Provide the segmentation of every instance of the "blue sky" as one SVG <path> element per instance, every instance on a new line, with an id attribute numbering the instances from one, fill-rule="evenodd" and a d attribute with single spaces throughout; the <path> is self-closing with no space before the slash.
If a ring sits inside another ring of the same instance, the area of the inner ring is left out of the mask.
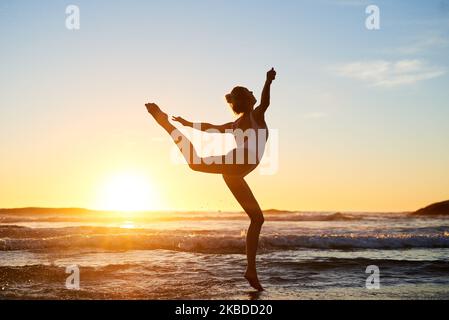
<path id="1" fill-rule="evenodd" d="M 235 84 L 246 85 L 258 93 L 261 89 L 266 71 L 273 66 L 278 70 L 278 78 L 273 86 L 273 103 L 268 116 L 269 125 L 280 132 L 280 169 L 278 174 L 270 178 L 255 176 L 250 178 L 267 206 L 305 209 L 404 210 L 449 197 L 449 127 L 446 122 L 449 117 L 449 1 L 276 1 L 272 0 L 254 1 L 22 1 L 2 0 L 0 4 L 0 135 L 4 164 L 0 172 L 11 184 L 21 174 L 23 183 L 28 185 L 30 191 L 13 193 L 5 183 L 0 206 L 17 206 L 18 193 L 26 204 L 49 204 L 88 206 L 84 197 L 70 199 L 68 194 L 53 199 L 52 193 L 34 194 L 36 187 L 44 178 L 52 159 L 59 159 L 50 165 L 55 176 L 50 187 L 64 183 L 62 172 L 96 171 L 85 158 L 111 159 L 112 149 L 126 149 L 130 157 L 119 156 L 118 165 L 135 164 L 133 159 L 148 159 L 149 155 L 143 150 L 151 147 L 164 152 L 164 143 L 147 141 L 160 135 L 159 129 L 149 125 L 140 108 L 148 100 L 157 102 L 170 113 L 194 120 L 222 123 L 232 119 L 223 97 Z M 81 30 L 72 32 L 65 28 L 65 9 L 68 4 L 78 5 L 81 13 Z M 365 28 L 365 7 L 375 3 L 380 9 L 380 30 L 370 31 Z M 281 186 L 282 196 L 264 188 L 267 182 Z M 203 206 L 216 207 L 223 205 L 216 200 Z M 173 194 L 196 179 L 192 177 Z M 23 158 L 36 158 L 31 166 Z M 157 169 L 165 160 L 154 160 Z"/>

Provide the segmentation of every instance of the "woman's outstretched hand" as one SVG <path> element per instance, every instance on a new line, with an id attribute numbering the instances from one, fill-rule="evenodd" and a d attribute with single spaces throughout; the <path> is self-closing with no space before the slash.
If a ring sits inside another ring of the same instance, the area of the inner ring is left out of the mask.
<path id="1" fill-rule="evenodd" d="M 189 121 L 186 120 L 181 117 L 177 117 L 173 116 L 172 119 L 172 120 L 180 123 L 184 126 L 188 126 L 189 125 Z"/>
<path id="2" fill-rule="evenodd" d="M 156 105 L 158 104 L 152 103 L 146 103 L 145 106 L 146 107 L 148 112 L 151 113 L 151 110 L 156 108 L 158 109 L 160 108 Z"/>
<path id="3" fill-rule="evenodd" d="M 275 72 L 274 68 L 273 68 L 267 72 L 267 81 L 272 82 L 274 79 L 275 81 L 276 74 L 276 70 Z"/>

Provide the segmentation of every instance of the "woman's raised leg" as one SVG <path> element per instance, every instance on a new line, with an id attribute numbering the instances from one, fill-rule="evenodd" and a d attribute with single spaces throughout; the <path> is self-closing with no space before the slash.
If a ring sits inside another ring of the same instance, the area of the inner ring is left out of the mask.
<path id="1" fill-rule="evenodd" d="M 251 286 L 260 291 L 264 290 L 263 289 L 257 277 L 256 262 L 256 256 L 260 232 L 264 221 L 263 213 L 251 190 L 243 177 L 223 175 L 224 180 L 236 199 L 251 219 L 251 222 L 247 232 L 246 245 L 246 251 L 248 264 L 245 276 Z"/>
<path id="2" fill-rule="evenodd" d="M 227 163 L 227 155 L 209 157 L 205 158 L 199 156 L 190 140 L 178 129 L 169 122 L 167 114 L 162 111 L 156 104 L 151 103 L 146 105 L 148 111 L 156 121 L 171 137 L 183 155 L 190 168 L 195 171 L 206 173 L 234 175 L 242 175 L 254 168 L 254 164 L 244 164 Z M 238 159 L 235 154 L 231 159 Z M 236 148 L 230 152 L 236 153 Z"/>
<path id="3" fill-rule="evenodd" d="M 194 147 L 191 143 L 189 139 L 182 134 L 181 131 L 171 124 L 168 119 L 168 115 L 161 110 L 155 103 L 150 103 L 146 105 L 148 111 L 153 117 L 160 126 L 171 136 L 173 140 L 180 150 L 186 160 L 189 164 L 198 162 L 198 156 Z"/>

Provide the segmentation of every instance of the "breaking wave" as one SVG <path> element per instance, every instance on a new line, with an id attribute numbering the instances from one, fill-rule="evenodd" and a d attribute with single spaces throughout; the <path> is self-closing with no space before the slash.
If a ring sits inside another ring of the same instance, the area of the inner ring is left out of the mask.
<path id="1" fill-rule="evenodd" d="M 70 228 L 36 229 L 21 227 L 9 226 L 0 228 L 0 251 L 22 250 L 81 249 L 130 250 L 148 250 L 161 249 L 192 252 L 225 253 L 243 253 L 245 249 L 245 239 L 244 234 L 237 236 L 215 232 L 175 230 L 168 232 L 155 232 L 148 229 L 133 230 L 129 231 L 117 228 Z M 260 242 L 261 249 L 266 251 L 279 250 L 286 250 L 302 248 L 351 250 L 352 249 L 396 249 L 419 248 L 449 248 L 449 227 L 444 227 L 432 228 L 414 229 L 391 233 L 374 232 L 368 234 L 344 233 L 284 235 L 276 234 L 262 235 Z"/>

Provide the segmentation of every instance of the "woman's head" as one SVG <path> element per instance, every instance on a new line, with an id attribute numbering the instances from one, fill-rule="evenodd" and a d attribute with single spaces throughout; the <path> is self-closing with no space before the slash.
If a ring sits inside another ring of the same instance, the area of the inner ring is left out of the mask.
<path id="1" fill-rule="evenodd" d="M 253 92 L 244 87 L 237 86 L 230 93 L 225 96 L 227 101 L 230 105 L 235 114 L 240 114 L 248 112 L 252 110 L 254 106 L 257 101 L 253 94 Z"/>

